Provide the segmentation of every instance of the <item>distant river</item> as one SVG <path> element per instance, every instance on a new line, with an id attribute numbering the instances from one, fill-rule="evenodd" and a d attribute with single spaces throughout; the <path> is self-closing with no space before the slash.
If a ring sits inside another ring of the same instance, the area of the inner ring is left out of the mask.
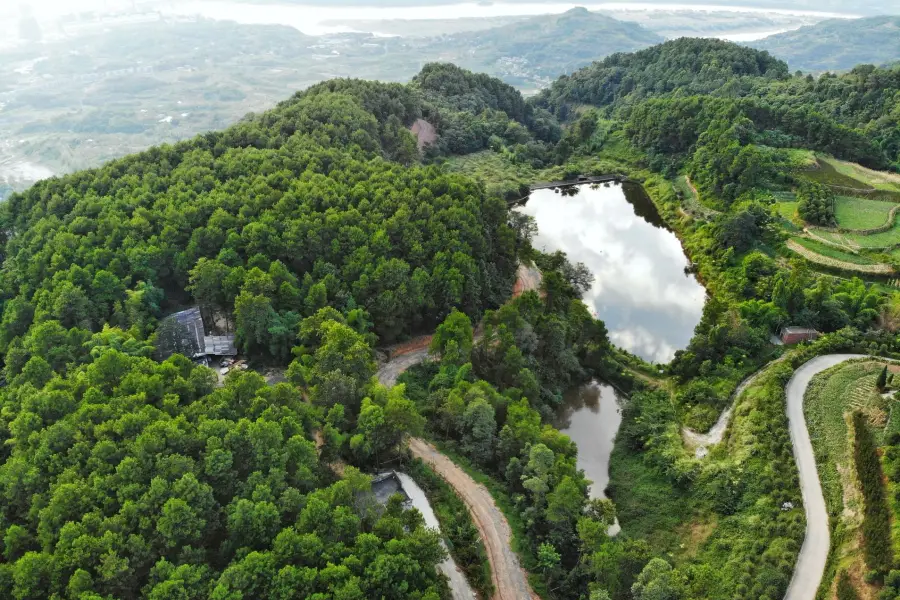
<path id="1" fill-rule="evenodd" d="M 244 24 L 277 24 L 291 26 L 311 36 L 350 31 L 348 27 L 339 24 L 346 21 L 444 19 L 473 18 L 558 14 L 576 7 L 584 7 L 589 10 L 708 11 L 744 13 L 762 13 L 830 18 L 852 17 L 856 15 L 801 10 L 692 4 L 668 4 L 623 2 L 589 3 L 578 2 L 490 3 L 471 2 L 429 6 L 313 6 L 298 4 L 261 3 L 255 4 L 214 0 L 164 0 L 153 6 L 165 14 L 188 16 L 197 15 L 212 19 L 233 21 Z"/>
<path id="2" fill-rule="evenodd" d="M 677 237 L 666 228 L 655 207 L 641 186 L 635 184 L 606 186 L 583 185 L 569 188 L 566 195 L 555 190 L 535 191 L 519 210 L 536 218 L 538 233 L 533 243 L 536 248 L 550 251 L 563 250 L 573 263 L 583 262 L 595 276 L 592 288 L 585 294 L 584 301 L 596 316 L 605 322 L 613 343 L 647 360 L 663 363 L 669 362 L 676 351 L 687 346 L 701 317 L 706 297 L 705 290 L 695 277 L 684 272 L 689 263 Z"/>

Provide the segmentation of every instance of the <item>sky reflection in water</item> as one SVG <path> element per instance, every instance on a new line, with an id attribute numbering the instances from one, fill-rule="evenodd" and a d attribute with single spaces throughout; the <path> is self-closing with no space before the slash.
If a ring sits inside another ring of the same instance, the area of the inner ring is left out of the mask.
<path id="1" fill-rule="evenodd" d="M 665 228 L 654 206 L 639 185 L 611 185 L 571 187 L 565 195 L 553 190 L 537 190 L 519 210 L 536 218 L 539 232 L 533 243 L 536 248 L 548 251 L 563 250 L 573 263 L 584 262 L 595 276 L 593 287 L 584 295 L 584 300 L 606 324 L 613 343 L 647 360 L 663 363 L 670 361 L 676 351 L 687 346 L 701 317 L 707 293 L 694 276 L 685 273 L 688 261 L 676 236 Z"/>

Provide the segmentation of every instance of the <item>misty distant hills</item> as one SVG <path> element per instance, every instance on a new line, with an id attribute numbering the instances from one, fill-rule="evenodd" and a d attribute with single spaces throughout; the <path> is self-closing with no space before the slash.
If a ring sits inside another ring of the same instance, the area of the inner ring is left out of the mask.
<path id="1" fill-rule="evenodd" d="M 900 16 L 880 16 L 853 20 L 839 19 L 829 20 L 793 31 L 775 35 L 747 44 L 757 49 L 766 50 L 787 62 L 792 70 L 815 72 L 848 70 L 859 64 L 887 64 L 900 60 Z"/>
<path id="2" fill-rule="evenodd" d="M 438 42 L 447 52 L 452 48 L 462 51 L 457 59 L 461 64 L 470 68 L 486 70 L 502 77 L 505 73 L 497 72 L 498 61 L 514 60 L 526 65 L 529 71 L 541 76 L 552 77 L 571 72 L 614 53 L 635 51 L 666 41 L 661 36 L 638 24 L 619 20 L 581 8 L 576 8 L 559 15 L 544 15 L 485 31 L 467 33 L 454 36 L 454 41 L 444 40 Z"/>

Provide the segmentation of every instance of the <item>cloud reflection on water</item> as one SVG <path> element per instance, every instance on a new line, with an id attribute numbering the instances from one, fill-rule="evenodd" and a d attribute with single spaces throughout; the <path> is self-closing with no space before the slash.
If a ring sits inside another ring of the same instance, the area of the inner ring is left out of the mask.
<path id="1" fill-rule="evenodd" d="M 613 342 L 623 348 L 648 360 L 665 363 L 672 359 L 676 350 L 686 348 L 701 317 L 706 295 L 705 290 L 692 275 L 684 274 L 688 261 L 676 236 L 658 224 L 653 224 L 637 214 L 621 185 L 596 187 L 581 186 L 575 196 L 565 196 L 551 190 L 537 190 L 520 210 L 536 218 L 539 232 L 534 241 L 534 247 L 548 251 L 563 250 L 572 262 L 584 262 L 595 276 L 594 286 L 585 295 L 584 300 L 606 324 Z M 657 219 L 652 208 L 645 204 L 639 207 L 641 213 Z"/>

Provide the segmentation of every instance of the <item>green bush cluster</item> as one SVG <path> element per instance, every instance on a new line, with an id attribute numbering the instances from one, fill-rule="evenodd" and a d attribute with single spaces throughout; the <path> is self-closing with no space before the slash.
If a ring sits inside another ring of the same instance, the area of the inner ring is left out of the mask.
<path id="1" fill-rule="evenodd" d="M 833 191 L 827 186 L 812 181 L 800 180 L 796 193 L 799 200 L 798 211 L 801 218 L 808 223 L 823 226 L 833 227 L 837 225 L 835 210 L 836 197 Z"/>
<path id="2" fill-rule="evenodd" d="M 864 509 L 862 529 L 863 547 L 866 563 L 869 569 L 883 576 L 895 564 L 891 539 L 890 514 L 884 482 L 884 474 L 878 452 L 877 444 L 863 414 L 857 411 L 852 416 L 854 443 L 853 455 L 854 463 L 864 502 Z"/>

